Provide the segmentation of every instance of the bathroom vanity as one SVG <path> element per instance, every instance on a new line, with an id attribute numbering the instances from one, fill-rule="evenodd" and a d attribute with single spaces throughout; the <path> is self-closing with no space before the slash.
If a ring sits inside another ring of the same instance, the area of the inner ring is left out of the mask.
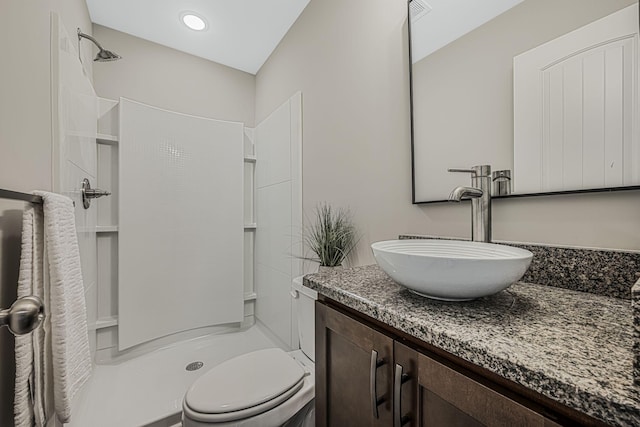
<path id="1" fill-rule="evenodd" d="M 304 284 L 320 293 L 316 308 L 316 405 L 318 426 L 477 426 L 640 425 L 640 402 L 633 377 L 633 321 L 630 301 L 548 286 L 518 283 L 495 295 L 470 302 L 441 302 L 420 297 L 395 283 L 377 265 L 306 275 Z"/>

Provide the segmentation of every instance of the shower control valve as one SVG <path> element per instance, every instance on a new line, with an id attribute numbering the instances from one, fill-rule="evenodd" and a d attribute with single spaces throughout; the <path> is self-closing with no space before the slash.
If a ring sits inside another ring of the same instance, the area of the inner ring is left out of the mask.
<path id="1" fill-rule="evenodd" d="M 92 189 L 90 182 L 86 177 L 82 182 L 82 193 L 83 205 L 85 209 L 89 208 L 91 204 L 91 199 L 93 199 L 111 195 L 111 192 L 99 189 Z"/>

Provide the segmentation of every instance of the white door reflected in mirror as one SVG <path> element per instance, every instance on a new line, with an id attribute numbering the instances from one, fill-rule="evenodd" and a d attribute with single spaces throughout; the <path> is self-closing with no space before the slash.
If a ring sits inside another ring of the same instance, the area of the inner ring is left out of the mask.
<path id="1" fill-rule="evenodd" d="M 638 5 L 633 5 L 520 55 L 514 58 L 514 188 L 517 193 L 532 193 L 574 190 L 588 188 L 608 188 L 640 184 L 640 150 L 638 142 L 638 97 L 640 86 L 634 82 L 638 72 Z"/>

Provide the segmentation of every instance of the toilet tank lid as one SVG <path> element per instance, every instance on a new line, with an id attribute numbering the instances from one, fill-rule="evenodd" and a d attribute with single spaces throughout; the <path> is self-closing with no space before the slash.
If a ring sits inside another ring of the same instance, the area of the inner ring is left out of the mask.
<path id="1" fill-rule="evenodd" d="M 292 358 L 281 349 L 274 348 L 261 350 L 235 357 L 215 367 L 194 382 L 186 394 L 185 401 L 190 408 L 197 412 L 205 414 L 219 414 L 237 411 L 256 406 L 274 399 L 289 390 L 301 381 L 305 374 L 303 368 Z"/>
<path id="2" fill-rule="evenodd" d="M 297 291 L 314 300 L 318 300 L 318 295 L 316 291 L 307 287 L 303 285 L 303 280 L 304 276 L 300 276 L 293 279 L 292 284 L 293 289 Z"/>

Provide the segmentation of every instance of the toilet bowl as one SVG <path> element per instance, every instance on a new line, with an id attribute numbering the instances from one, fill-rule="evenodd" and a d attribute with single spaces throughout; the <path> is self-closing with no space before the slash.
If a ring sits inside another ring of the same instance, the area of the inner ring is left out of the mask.
<path id="1" fill-rule="evenodd" d="M 194 382 L 187 392 L 183 401 L 183 427 L 251 427 L 255 426 L 266 427 L 313 427 L 315 423 L 315 411 L 314 398 L 315 394 L 314 345 L 314 302 L 318 294 L 302 285 L 302 276 L 293 280 L 292 289 L 292 296 L 297 303 L 297 318 L 301 349 L 288 353 L 278 348 L 265 349 L 241 355 L 226 361 L 210 370 Z"/>

